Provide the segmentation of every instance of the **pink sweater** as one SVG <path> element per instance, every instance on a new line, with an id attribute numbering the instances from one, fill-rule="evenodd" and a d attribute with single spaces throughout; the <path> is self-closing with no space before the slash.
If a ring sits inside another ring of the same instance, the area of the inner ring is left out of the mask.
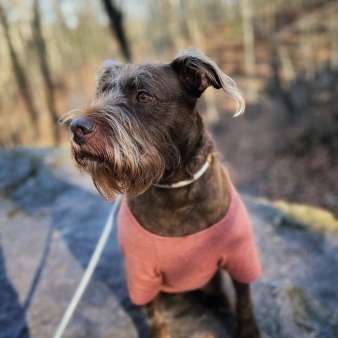
<path id="1" fill-rule="evenodd" d="M 128 288 L 131 299 L 134 304 L 143 305 L 151 301 L 161 291 L 172 293 L 182 292 L 202 288 L 212 277 L 218 268 L 224 269 L 237 281 L 244 283 L 251 283 L 260 276 L 260 267 L 255 248 L 250 224 L 246 210 L 235 188 L 231 184 L 231 200 L 228 212 L 223 219 L 210 227 L 197 233 L 182 237 L 166 237 L 153 234 L 142 227 L 137 221 L 131 212 L 127 204 L 126 197 L 122 201 L 118 217 L 119 231 L 118 235 L 122 253 L 125 257 Z"/>

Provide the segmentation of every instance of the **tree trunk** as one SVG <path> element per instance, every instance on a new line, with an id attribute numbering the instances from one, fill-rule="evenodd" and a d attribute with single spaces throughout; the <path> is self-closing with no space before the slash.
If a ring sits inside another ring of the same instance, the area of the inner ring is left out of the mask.
<path id="1" fill-rule="evenodd" d="M 45 87 L 46 98 L 49 111 L 52 121 L 52 126 L 53 140 L 54 144 L 60 144 L 60 135 L 59 124 L 58 122 L 59 118 L 56 110 L 54 90 L 54 86 L 52 81 L 51 74 L 47 58 L 47 53 L 46 48 L 45 41 L 42 34 L 40 15 L 39 0 L 34 0 L 33 5 L 33 18 L 32 27 L 34 36 L 34 40 L 37 48 L 39 58 L 40 66 L 43 78 Z"/>
<path id="2" fill-rule="evenodd" d="M 265 13 L 265 31 L 268 32 L 275 32 L 276 28 L 275 11 L 276 13 L 276 3 L 273 1 L 270 0 L 262 2 L 263 9 Z"/>
<path id="3" fill-rule="evenodd" d="M 273 72 L 272 85 L 271 84 L 272 90 L 272 94 L 277 96 L 281 98 L 287 110 L 288 115 L 291 117 L 295 117 L 296 113 L 296 109 L 292 99 L 289 91 L 284 88 L 283 87 L 282 82 L 280 78 L 280 70 L 278 53 L 277 48 L 276 46 L 272 44 L 271 47 L 271 67 Z"/>
<path id="4" fill-rule="evenodd" d="M 121 51 L 127 62 L 131 62 L 132 58 L 129 46 L 123 26 L 123 16 L 121 11 L 117 9 L 115 4 L 114 4 L 113 0 L 102 0 L 105 8 L 105 10 L 108 16 L 110 21 L 110 25 L 112 33 L 115 35 L 120 45 Z"/>
<path id="5" fill-rule="evenodd" d="M 331 50 L 330 65 L 332 70 L 337 71 L 338 69 L 338 26 L 337 19 L 336 14 L 337 16 L 337 11 L 330 13 L 329 24 L 329 31 L 331 42 Z"/>
<path id="6" fill-rule="evenodd" d="M 249 103 L 256 104 L 258 101 L 258 93 L 254 82 L 255 76 L 255 51 L 254 30 L 253 23 L 252 2 L 249 0 L 241 0 L 240 2 L 243 21 L 243 31 L 244 51 L 245 67 L 247 75 L 249 79 L 248 88 L 248 99 Z"/>
<path id="7" fill-rule="evenodd" d="M 287 91 L 290 91 L 290 87 L 292 82 L 294 82 L 296 78 L 296 74 L 289 54 L 287 46 L 283 45 L 280 45 L 277 49 L 278 55 L 279 53 L 279 58 L 281 63 L 282 69 L 284 76 L 285 79 L 283 83 L 283 89 Z"/>
<path id="8" fill-rule="evenodd" d="M 316 67 L 313 52 L 312 44 L 311 39 L 311 35 L 309 31 L 309 26 L 304 22 L 300 21 L 299 26 L 301 39 L 300 40 L 301 50 L 303 55 L 305 72 L 305 76 L 307 80 L 313 80 L 315 77 L 316 71 Z"/>
<path id="9" fill-rule="evenodd" d="M 175 49 L 175 53 L 178 53 L 184 46 L 184 42 L 182 37 L 182 33 L 180 23 L 180 0 L 169 0 L 169 16 L 168 14 L 169 22 L 169 28 L 171 40 L 173 43 Z"/>
<path id="10" fill-rule="evenodd" d="M 199 4 L 195 2 L 197 1 L 192 0 L 188 0 L 187 2 L 188 12 L 186 16 L 186 23 L 190 39 L 194 47 L 199 48 L 197 49 L 202 49 L 203 33 L 201 28 L 197 20 L 197 9 L 199 8 Z"/>
<path id="11" fill-rule="evenodd" d="M 25 71 L 21 65 L 13 46 L 9 32 L 9 28 L 6 15 L 4 10 L 0 3 L 0 18 L 4 31 L 6 40 L 9 50 L 14 73 L 19 90 L 24 100 L 29 115 L 31 127 L 34 133 L 36 140 L 39 136 L 38 125 L 38 111 L 35 107 L 32 94 L 29 85 Z"/>

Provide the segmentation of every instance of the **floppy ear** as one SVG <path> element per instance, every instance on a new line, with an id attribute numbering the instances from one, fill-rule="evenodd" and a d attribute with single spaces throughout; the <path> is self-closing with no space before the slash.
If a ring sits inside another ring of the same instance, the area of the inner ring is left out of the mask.
<path id="1" fill-rule="evenodd" d="M 239 92 L 234 81 L 220 70 L 216 63 L 193 47 L 182 50 L 173 61 L 171 65 L 179 75 L 180 80 L 187 90 L 189 94 L 197 98 L 199 98 L 206 89 L 210 86 L 212 86 L 217 89 L 222 88 L 237 104 L 237 109 L 235 116 L 242 114 L 245 108 L 245 103 L 243 98 Z"/>
<path id="2" fill-rule="evenodd" d="M 115 61 L 111 60 L 106 60 L 101 68 L 98 73 L 99 78 L 98 83 L 96 89 L 96 96 L 99 96 L 106 91 L 110 89 L 111 89 L 112 80 L 117 70 L 120 66 L 120 64 Z"/>

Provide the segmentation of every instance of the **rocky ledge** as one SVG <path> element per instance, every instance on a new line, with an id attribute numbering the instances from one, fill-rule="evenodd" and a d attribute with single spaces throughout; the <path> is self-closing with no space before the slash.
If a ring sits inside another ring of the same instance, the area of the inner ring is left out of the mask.
<path id="1" fill-rule="evenodd" d="M 44 338 L 52 336 L 81 278 L 107 219 L 111 206 L 96 193 L 88 176 L 75 172 L 66 149 L 33 149 L 19 148 L 14 150 L 0 150 L 0 338 L 18 338 L 25 337 Z M 295 337 L 300 338 L 307 337 L 334 338 L 338 336 L 338 233 L 328 227 L 308 226 L 307 222 L 296 220 L 284 205 L 281 211 L 266 200 L 243 196 L 250 213 L 263 271 L 262 276 L 253 286 L 256 317 L 262 332 L 262 337 L 285 338 Z M 147 337 L 148 333 L 143 309 L 131 304 L 126 288 L 123 259 L 118 248 L 115 227 L 92 279 L 63 337 L 127 338 Z M 212 308 L 205 297 L 195 292 L 183 296 L 169 296 L 164 307 L 173 338 L 231 337 L 233 330 L 233 314 L 231 310 L 219 311 Z M 228 282 L 230 299 L 233 303 L 233 293 Z"/>

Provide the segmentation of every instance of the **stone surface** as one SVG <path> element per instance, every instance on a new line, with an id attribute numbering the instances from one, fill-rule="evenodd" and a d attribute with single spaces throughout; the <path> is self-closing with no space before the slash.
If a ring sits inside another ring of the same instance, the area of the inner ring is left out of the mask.
<path id="1" fill-rule="evenodd" d="M 0 150 L 0 338 L 19 338 L 24 337 L 43 338 L 52 336 L 79 283 L 112 207 L 97 194 L 88 176 L 75 172 L 67 149 L 22 149 Z M 263 270 L 262 276 L 253 286 L 256 316 L 264 338 L 316 337 L 333 338 L 338 337 L 338 237 L 334 234 L 317 232 L 284 218 L 283 214 L 265 202 L 251 197 L 243 197 L 250 212 Z M 115 228 L 111 235 L 92 279 L 63 337 L 124 338 L 147 337 L 148 333 L 143 310 L 131 304 L 126 288 L 123 259 L 118 248 Z M 174 338 L 216 338 L 232 336 L 233 314 L 230 309 L 224 312 L 213 310 L 204 296 L 196 291 L 183 296 L 179 295 L 167 297 L 165 304 L 166 317 Z M 231 297 L 230 283 L 227 283 Z"/>

